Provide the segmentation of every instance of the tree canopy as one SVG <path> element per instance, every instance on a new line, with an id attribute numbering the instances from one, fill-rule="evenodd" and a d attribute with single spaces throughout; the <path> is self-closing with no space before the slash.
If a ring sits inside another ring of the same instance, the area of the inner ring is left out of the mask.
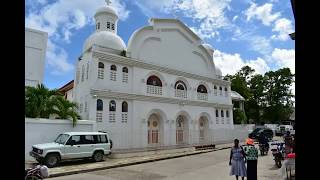
<path id="1" fill-rule="evenodd" d="M 74 127 L 80 117 L 77 113 L 77 104 L 71 102 L 65 99 L 56 89 L 50 90 L 41 84 L 36 87 L 26 87 L 25 92 L 25 116 L 33 118 L 48 118 L 53 115 L 60 119 L 72 119 L 73 125 Z"/>
<path id="2" fill-rule="evenodd" d="M 279 69 L 275 71 L 271 71 L 267 72 L 263 75 L 255 73 L 255 70 L 248 66 L 243 66 L 237 73 L 233 75 L 228 75 L 225 77 L 230 78 L 231 82 L 231 89 L 237 92 L 246 99 L 245 102 L 245 114 L 248 120 L 251 120 L 251 123 L 279 123 L 283 120 L 288 120 L 290 116 L 293 111 L 293 100 L 294 96 L 291 91 L 290 88 L 294 81 L 294 74 L 292 74 L 289 68 L 285 68 Z"/>

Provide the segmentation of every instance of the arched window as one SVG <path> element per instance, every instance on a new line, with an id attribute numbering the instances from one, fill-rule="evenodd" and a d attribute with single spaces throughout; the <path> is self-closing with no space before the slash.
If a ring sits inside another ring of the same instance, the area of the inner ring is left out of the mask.
<path id="1" fill-rule="evenodd" d="M 123 79 L 122 77 L 122 82 L 127 83 L 128 83 L 128 68 L 127 67 L 123 67 L 122 70 L 123 74 L 122 72 Z"/>
<path id="2" fill-rule="evenodd" d="M 122 118 L 121 122 L 123 123 L 127 123 L 128 117 L 128 103 L 125 101 L 123 101 L 122 104 L 122 112 L 121 116 Z"/>
<path id="3" fill-rule="evenodd" d="M 226 117 L 229 118 L 229 112 L 230 111 L 226 110 Z"/>
<path id="4" fill-rule="evenodd" d="M 219 90 L 222 91 L 222 87 L 220 85 Z"/>
<path id="5" fill-rule="evenodd" d="M 122 104 L 122 112 L 128 112 L 128 105 L 126 101 L 123 101 Z"/>
<path id="6" fill-rule="evenodd" d="M 82 68 L 81 74 L 82 72 L 81 77 L 81 82 L 85 81 L 84 80 L 85 70 L 85 65 L 83 63 Z"/>
<path id="7" fill-rule="evenodd" d="M 218 86 L 214 85 L 214 95 L 217 95 L 217 87 Z"/>
<path id="8" fill-rule="evenodd" d="M 111 65 L 110 70 L 115 71 L 117 71 L 117 67 L 115 65 Z"/>
<path id="9" fill-rule="evenodd" d="M 100 22 L 98 22 L 97 25 L 96 29 L 100 29 Z"/>
<path id="10" fill-rule="evenodd" d="M 152 75 L 154 76 L 150 76 L 147 80 L 147 85 L 158 86 L 162 87 L 162 83 L 160 79 L 156 76 Z"/>
<path id="11" fill-rule="evenodd" d="M 109 111 L 116 111 L 116 102 L 113 100 L 111 100 L 109 104 Z"/>
<path id="12" fill-rule="evenodd" d="M 182 90 L 187 90 L 186 86 L 184 82 L 179 80 L 179 82 L 178 80 L 175 84 L 175 89 Z"/>
<path id="13" fill-rule="evenodd" d="M 110 70 L 111 70 L 110 73 L 110 80 L 115 81 L 116 81 L 116 75 L 117 67 L 115 65 L 111 65 Z"/>
<path id="14" fill-rule="evenodd" d="M 101 99 L 97 99 L 97 105 L 96 110 L 99 111 L 103 111 L 103 101 Z"/>
<path id="15" fill-rule="evenodd" d="M 197 92 L 200 93 L 207 93 L 207 88 L 203 85 L 199 85 L 197 89 Z"/>
<path id="16" fill-rule="evenodd" d="M 89 63 L 87 63 L 86 72 L 86 79 L 88 79 L 89 75 Z"/>
<path id="17" fill-rule="evenodd" d="M 216 110 L 216 117 L 219 117 L 219 112 L 220 111 Z"/>
<path id="18" fill-rule="evenodd" d="M 123 67 L 122 72 L 124 73 L 128 73 L 128 68 L 127 67 Z"/>
<path id="19" fill-rule="evenodd" d="M 221 117 L 224 117 L 224 112 L 225 111 L 221 110 Z"/>
<path id="20" fill-rule="evenodd" d="M 104 68 L 104 64 L 101 62 L 98 63 L 98 68 L 102 68 L 103 69 Z"/>
<path id="21" fill-rule="evenodd" d="M 228 91 L 228 90 L 226 86 L 224 90 L 227 91 Z"/>
<path id="22" fill-rule="evenodd" d="M 98 79 L 104 79 L 104 64 L 101 62 L 99 62 L 98 65 Z"/>

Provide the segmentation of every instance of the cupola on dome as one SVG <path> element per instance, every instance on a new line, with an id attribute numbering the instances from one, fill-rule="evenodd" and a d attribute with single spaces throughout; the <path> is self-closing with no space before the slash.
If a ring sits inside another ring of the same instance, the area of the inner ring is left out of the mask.
<path id="1" fill-rule="evenodd" d="M 117 12 L 114 8 L 110 6 L 105 6 L 107 7 L 103 7 L 99 8 L 95 14 L 95 17 L 100 15 L 101 14 L 107 14 L 111 15 L 109 14 L 116 16 L 117 19 L 118 17 Z"/>

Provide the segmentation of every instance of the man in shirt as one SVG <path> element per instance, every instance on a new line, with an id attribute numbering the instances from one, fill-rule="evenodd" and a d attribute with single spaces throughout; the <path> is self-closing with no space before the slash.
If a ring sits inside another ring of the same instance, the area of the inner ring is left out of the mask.
<path id="1" fill-rule="evenodd" d="M 243 147 L 244 150 L 246 155 L 247 163 L 247 180 L 257 180 L 257 166 L 258 154 L 258 150 L 259 149 L 255 148 L 253 139 L 250 139 L 250 138 L 246 140 L 246 146 Z"/>

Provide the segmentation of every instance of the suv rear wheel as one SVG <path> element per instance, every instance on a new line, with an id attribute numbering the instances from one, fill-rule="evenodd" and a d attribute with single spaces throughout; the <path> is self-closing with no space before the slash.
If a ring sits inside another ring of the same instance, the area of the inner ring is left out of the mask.
<path id="1" fill-rule="evenodd" d="M 60 158 L 58 154 L 48 154 L 45 158 L 44 162 L 46 163 L 44 164 L 50 168 L 57 166 L 60 160 Z"/>
<path id="2" fill-rule="evenodd" d="M 103 152 L 100 151 L 96 151 L 93 155 L 93 160 L 97 162 L 98 162 L 103 160 L 104 156 Z"/>

